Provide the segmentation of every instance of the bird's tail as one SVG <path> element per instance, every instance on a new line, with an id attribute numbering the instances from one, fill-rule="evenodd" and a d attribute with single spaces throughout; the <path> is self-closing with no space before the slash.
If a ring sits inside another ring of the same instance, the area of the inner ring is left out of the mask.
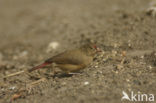
<path id="1" fill-rule="evenodd" d="M 42 64 L 32 68 L 33 69 L 31 69 L 27 71 L 31 72 L 35 70 L 39 69 L 49 64 L 50 64 L 52 63 L 44 62 L 46 63 L 42 63 Z"/>

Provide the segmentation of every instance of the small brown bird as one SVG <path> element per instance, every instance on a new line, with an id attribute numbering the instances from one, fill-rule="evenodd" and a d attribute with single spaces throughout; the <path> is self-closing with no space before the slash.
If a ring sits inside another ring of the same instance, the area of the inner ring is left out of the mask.
<path id="1" fill-rule="evenodd" d="M 79 48 L 66 51 L 50 58 L 45 61 L 44 63 L 29 70 L 29 72 L 31 72 L 35 70 L 39 69 L 47 65 L 54 63 L 63 71 L 67 73 L 69 73 L 76 72 L 83 69 L 87 66 L 92 62 L 94 57 L 96 53 L 101 51 L 100 49 L 95 46 L 97 45 L 91 44 L 88 44 L 84 45 Z"/>

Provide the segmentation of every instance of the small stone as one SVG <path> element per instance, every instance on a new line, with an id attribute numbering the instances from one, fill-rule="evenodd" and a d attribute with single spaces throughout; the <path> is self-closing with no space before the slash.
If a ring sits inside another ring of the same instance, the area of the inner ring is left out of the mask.
<path id="1" fill-rule="evenodd" d="M 13 90 L 17 87 L 13 86 L 8 89 Z"/>
<path id="2" fill-rule="evenodd" d="M 117 74 L 120 72 L 116 71 L 114 72 Z"/>
<path id="3" fill-rule="evenodd" d="M 95 68 L 99 68 L 98 67 L 96 64 Z"/>
<path id="4" fill-rule="evenodd" d="M 112 56 L 116 57 L 115 56 L 117 55 L 117 51 L 112 50 L 114 51 L 112 51 Z"/>
<path id="5" fill-rule="evenodd" d="M 3 88 L 1 88 L 1 91 L 5 91 L 5 89 Z"/>
<path id="6" fill-rule="evenodd" d="M 83 85 L 88 85 L 90 83 L 87 81 L 83 83 L 85 84 Z"/>
<path id="7" fill-rule="evenodd" d="M 128 46 L 131 47 L 131 44 L 129 42 Z"/>
<path id="8" fill-rule="evenodd" d="M 143 55 L 139 58 L 143 59 L 144 57 L 144 55 Z"/>
<path id="9" fill-rule="evenodd" d="M 156 17 L 156 7 L 152 6 L 153 7 L 148 8 L 146 12 L 147 15 L 152 15 L 150 16 Z"/>
<path id="10" fill-rule="evenodd" d="M 24 52 L 21 52 L 19 56 L 22 57 L 26 57 L 28 53 L 27 51 L 22 51 Z"/>
<path id="11" fill-rule="evenodd" d="M 56 48 L 60 45 L 59 44 L 58 42 L 50 42 L 47 48 L 47 51 L 45 52 L 49 52 L 53 50 L 54 49 L 58 49 Z"/>
<path id="12" fill-rule="evenodd" d="M 128 82 L 131 80 L 127 79 L 125 80 Z"/>
<path id="13" fill-rule="evenodd" d="M 150 66 L 147 67 L 151 70 L 152 68 L 151 64 Z"/>

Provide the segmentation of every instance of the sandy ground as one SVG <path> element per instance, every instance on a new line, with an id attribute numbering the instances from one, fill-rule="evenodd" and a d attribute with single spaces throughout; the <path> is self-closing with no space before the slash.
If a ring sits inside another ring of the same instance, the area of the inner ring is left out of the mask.
<path id="1" fill-rule="evenodd" d="M 10 102 L 11 98 L 16 95 L 20 95 L 20 98 L 16 99 L 13 103 L 121 103 L 122 90 L 125 91 L 129 96 L 132 90 L 133 92 L 143 94 L 156 94 L 156 17 L 146 14 L 146 10 L 155 3 L 150 0 L 0 0 L 0 78 L 0 103 L 6 103 Z M 49 74 L 51 70 L 50 67 L 31 73 L 27 73 L 11 77 L 3 80 L 2 77 L 15 72 L 29 69 L 36 65 L 41 63 L 46 59 L 65 50 L 79 46 L 87 42 L 88 41 L 95 41 L 103 51 L 101 54 L 97 55 L 94 62 L 80 74 L 69 76 L 57 76 L 54 78 Z M 41 84 L 29 85 L 33 82 L 42 78 L 47 78 L 40 83 Z M 47 45 L 54 43 L 52 42 L 57 42 L 58 46 L 54 49 Z M 129 102 L 126 100 L 122 102 Z"/>

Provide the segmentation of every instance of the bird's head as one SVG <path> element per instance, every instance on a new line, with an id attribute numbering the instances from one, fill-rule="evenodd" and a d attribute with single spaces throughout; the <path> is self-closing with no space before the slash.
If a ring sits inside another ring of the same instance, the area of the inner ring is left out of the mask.
<path id="1" fill-rule="evenodd" d="M 87 44 L 83 46 L 83 50 L 85 51 L 87 55 L 89 55 L 93 56 L 99 52 L 101 52 L 100 48 L 95 45 L 96 44 L 91 43 L 89 44 Z"/>

